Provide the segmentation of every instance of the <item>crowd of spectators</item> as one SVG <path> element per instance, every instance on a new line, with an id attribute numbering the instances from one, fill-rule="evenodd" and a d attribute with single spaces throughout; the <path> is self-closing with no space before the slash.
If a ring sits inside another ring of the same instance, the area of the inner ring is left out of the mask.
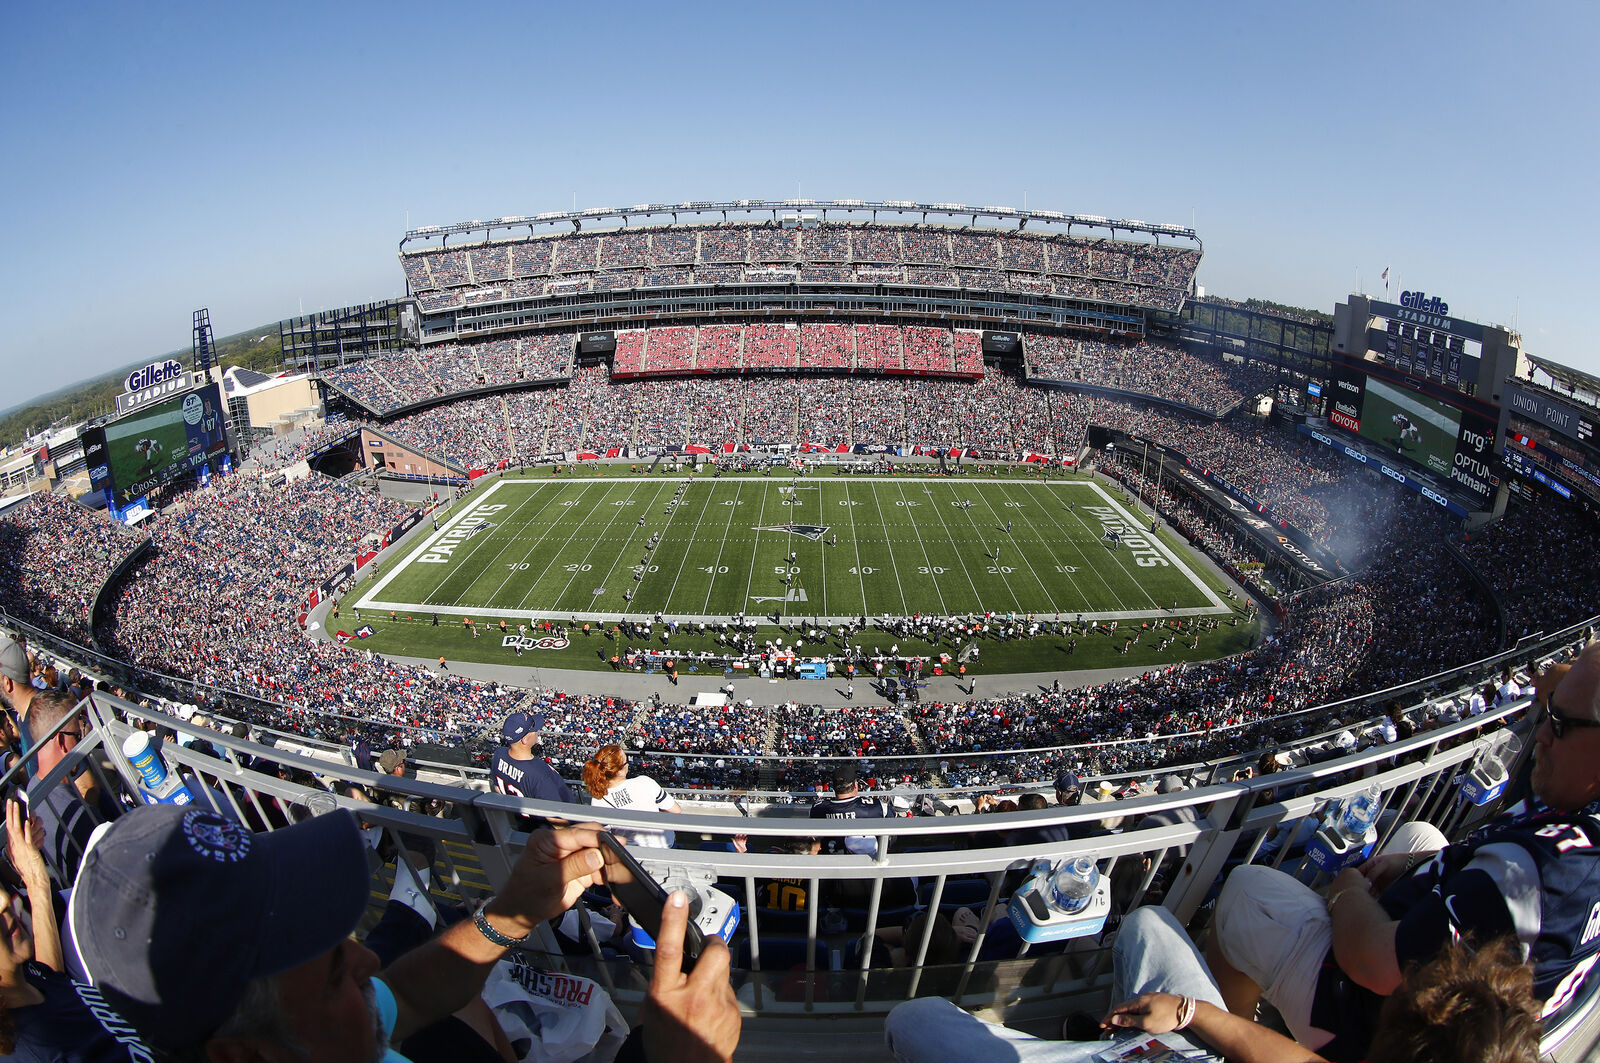
<path id="1" fill-rule="evenodd" d="M 455 344 L 429 347 L 420 351 L 395 351 L 324 371 L 323 378 L 367 409 L 380 415 L 406 406 L 489 387 L 503 387 L 569 377 L 572 369 L 573 334 L 560 333 L 490 341 L 478 344 Z"/>
<path id="2" fill-rule="evenodd" d="M 0 586 L 6 587 L 6 610 L 20 619 L 60 631 L 76 642 L 89 642 L 93 599 L 113 571 L 146 539 L 145 533 L 106 521 L 104 516 L 54 494 L 35 494 L 0 513 Z"/>
<path id="3" fill-rule="evenodd" d="M 1467 535 L 1462 550 L 1477 571 L 1494 586 L 1506 610 L 1511 637 L 1518 638 L 1540 631 L 1554 631 L 1592 615 L 1597 601 L 1595 588 L 1600 586 L 1600 553 L 1593 549 L 1597 531 L 1592 520 L 1574 505 L 1542 497 L 1538 507 L 1518 505 L 1496 522 Z"/>
<path id="4" fill-rule="evenodd" d="M 432 311 L 475 302 L 473 289 L 493 300 L 529 297 L 549 293 L 548 282 L 606 289 L 673 283 L 728 283 L 765 280 L 771 267 L 798 267 L 807 281 L 877 283 L 891 279 L 938 286 L 1025 291 L 1110 300 L 1161 309 L 1175 309 L 1191 286 L 1200 256 L 1199 250 L 1132 241 L 979 228 L 894 224 L 826 224 L 797 231 L 770 224 L 731 223 L 717 226 L 658 226 L 484 243 L 468 247 L 406 251 L 401 258 L 409 289 Z"/>
<path id="5" fill-rule="evenodd" d="M 673 784 L 754 786 L 749 755 L 885 757 L 937 751 L 946 784 L 986 785 L 1050 771 L 1050 755 L 1004 751 L 1116 739 L 1098 754 L 1105 772 L 1232 753 L 1286 736 L 1283 713 L 1435 673 L 1493 650 L 1500 635 L 1497 610 L 1447 544 L 1454 532 L 1444 511 L 1363 472 L 1349 473 L 1300 437 L 1250 424 L 1206 421 L 1167 409 L 1028 386 L 1005 373 L 976 380 L 788 376 L 612 381 L 604 366 L 578 370 L 568 386 L 474 398 L 389 421 L 386 431 L 470 467 L 580 446 L 752 441 L 962 444 L 1076 453 L 1089 422 L 1109 425 L 1170 445 L 1269 505 L 1341 554 L 1354 574 L 1334 584 L 1284 598 L 1250 541 L 1126 462 L 1120 478 L 1214 557 L 1282 602 L 1279 629 L 1246 655 L 1097 686 L 967 701 L 823 710 L 811 706 L 691 708 L 545 693 L 549 750 L 561 765 L 578 765 L 600 744 L 618 740 L 645 754 L 649 772 Z M 408 512 L 406 507 L 316 476 L 283 484 L 239 475 L 200 489 L 134 533 L 57 498 L 37 498 L 0 516 L 10 573 L 7 610 L 82 642 L 89 635 L 89 603 L 113 567 L 146 538 L 152 556 L 116 589 L 112 618 L 99 635 L 109 651 L 145 668 L 278 704 L 229 703 L 253 719 L 332 741 L 437 742 L 487 752 L 483 737 L 523 694 L 382 660 L 358 648 L 306 640 L 295 624 L 309 590 Z M 1463 554 L 1498 589 L 1513 636 L 1569 622 L 1592 610 L 1600 573 L 1587 548 L 1592 529 L 1578 511 L 1546 505 L 1469 536 Z M 262 468 L 287 466 L 352 427 L 337 425 L 263 444 L 255 457 Z M 471 351 L 479 367 L 522 363 L 515 341 L 493 341 Z M 1156 637 L 1191 638 L 1195 628 L 1176 621 Z M 740 327 L 730 326 L 718 340 L 736 348 Z"/>
<path id="6" fill-rule="evenodd" d="M 271 437 L 257 444 L 250 456 L 254 469 L 265 472 L 276 471 L 306 459 L 322 448 L 356 431 L 360 425 L 341 418 L 330 418 L 322 424 L 297 428 L 283 435 Z M 250 471 L 246 467 L 241 467 L 241 471 Z"/>
<path id="7" fill-rule="evenodd" d="M 1271 372 L 1234 365 L 1215 357 L 1194 353 L 1176 345 L 1149 341 L 1134 343 L 1106 343 L 1064 336 L 1038 334 L 1028 336 L 1024 344 L 1030 375 L 1045 380 L 1091 385 L 1135 393 L 1204 410 L 1217 417 L 1270 387 L 1275 377 Z"/>

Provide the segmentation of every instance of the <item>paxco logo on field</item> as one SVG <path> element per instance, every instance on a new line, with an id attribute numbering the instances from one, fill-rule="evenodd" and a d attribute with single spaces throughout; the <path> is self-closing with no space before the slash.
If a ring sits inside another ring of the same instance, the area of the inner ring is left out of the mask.
<path id="1" fill-rule="evenodd" d="M 1424 291 L 1402 291 L 1400 301 L 1400 306 L 1440 316 L 1447 316 L 1449 312 L 1449 305 L 1436 296 L 1428 297 Z"/>
<path id="2" fill-rule="evenodd" d="M 173 358 L 160 363 L 151 363 L 129 374 L 125 379 L 125 391 L 132 392 L 138 391 L 181 378 L 184 372 L 182 364 Z"/>

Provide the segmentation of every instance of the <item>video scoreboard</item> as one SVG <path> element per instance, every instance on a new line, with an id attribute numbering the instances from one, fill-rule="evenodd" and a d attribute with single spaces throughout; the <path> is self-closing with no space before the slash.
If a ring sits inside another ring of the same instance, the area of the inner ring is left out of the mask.
<path id="1" fill-rule="evenodd" d="M 1493 455 L 1497 426 L 1493 419 L 1347 365 L 1339 367 L 1327 390 L 1329 423 L 1356 434 L 1401 459 L 1450 482 L 1452 486 L 1471 496 L 1482 508 L 1489 508 L 1500 481 Z"/>
<path id="2" fill-rule="evenodd" d="M 224 410 L 218 384 L 211 383 L 139 408 L 134 413 L 88 431 L 82 437 L 92 490 L 104 493 L 109 507 L 120 511 L 135 500 L 180 477 L 216 467 L 227 452 Z"/>

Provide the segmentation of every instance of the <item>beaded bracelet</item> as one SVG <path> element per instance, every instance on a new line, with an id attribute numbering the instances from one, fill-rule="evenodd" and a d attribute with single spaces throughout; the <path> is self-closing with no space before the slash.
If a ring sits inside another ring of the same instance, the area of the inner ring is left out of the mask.
<path id="1" fill-rule="evenodd" d="M 492 943 L 503 948 L 509 948 L 526 942 L 531 935 L 525 935 L 521 938 L 512 938 L 495 929 L 489 922 L 485 914 L 487 903 L 475 913 L 473 920 L 475 927 Z"/>

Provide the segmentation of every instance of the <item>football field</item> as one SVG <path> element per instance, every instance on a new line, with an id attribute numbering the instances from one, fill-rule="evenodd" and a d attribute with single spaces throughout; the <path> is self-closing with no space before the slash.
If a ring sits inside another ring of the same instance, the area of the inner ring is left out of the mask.
<path id="1" fill-rule="evenodd" d="M 357 608 L 481 619 L 654 617 L 696 618 L 773 615 L 835 619 L 865 615 L 1016 613 L 1100 619 L 1229 614 L 1231 608 L 1198 569 L 1193 554 L 1143 530 L 1149 522 L 1090 479 L 1048 483 L 878 477 L 780 478 L 725 476 L 718 478 L 504 478 L 463 501 L 358 595 Z"/>

